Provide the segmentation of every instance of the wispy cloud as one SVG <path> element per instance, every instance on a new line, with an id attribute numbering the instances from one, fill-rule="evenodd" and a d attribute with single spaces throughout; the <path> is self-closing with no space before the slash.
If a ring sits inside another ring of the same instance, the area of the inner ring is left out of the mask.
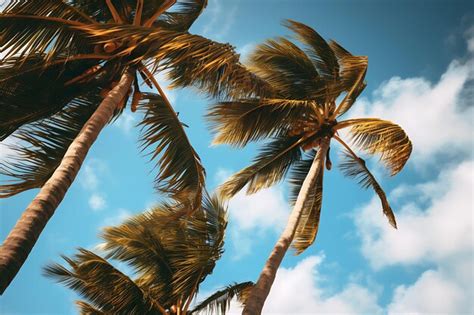
<path id="1" fill-rule="evenodd" d="M 85 163 L 85 164 L 81 169 L 78 181 L 86 192 L 90 193 L 88 200 L 89 207 L 94 211 L 103 210 L 107 206 L 106 195 L 102 191 L 100 185 L 100 177 L 106 173 L 107 169 L 107 165 L 104 161 L 97 159 L 91 159 Z"/>
<path id="2" fill-rule="evenodd" d="M 289 214 L 289 207 L 284 195 L 281 185 L 270 188 L 261 190 L 254 194 L 248 196 L 245 192 L 245 188 L 233 197 L 229 202 L 230 230 L 229 232 L 232 243 L 235 247 L 233 259 L 239 259 L 251 253 L 255 239 L 264 237 L 268 233 L 272 234 L 282 231 Z M 216 173 L 215 177 L 219 183 L 223 182 L 234 172 L 221 168 Z"/>
<path id="3" fill-rule="evenodd" d="M 208 23 L 204 25 L 200 33 L 207 37 L 210 37 L 217 40 L 223 40 L 229 32 L 235 21 L 236 14 L 238 9 L 238 1 L 233 1 L 231 7 L 224 7 L 222 0 L 210 0 L 206 10 L 203 15 L 202 19 L 208 21 Z"/>

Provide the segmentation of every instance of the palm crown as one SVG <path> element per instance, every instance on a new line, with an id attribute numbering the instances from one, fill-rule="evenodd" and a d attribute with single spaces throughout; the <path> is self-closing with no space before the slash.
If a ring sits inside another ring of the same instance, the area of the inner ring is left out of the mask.
<path id="1" fill-rule="evenodd" d="M 190 216 L 177 218 L 176 214 L 183 205 L 173 204 L 163 204 L 130 219 L 118 226 L 105 228 L 102 237 L 104 241 L 102 247 L 105 253 L 105 259 L 85 249 L 81 249 L 73 258 L 63 257 L 69 265 L 70 269 L 57 264 L 51 264 L 45 268 L 45 273 L 81 294 L 88 301 L 78 301 L 77 304 L 82 314 L 190 314 L 208 310 L 224 314 L 228 308 L 230 300 L 235 296 L 243 302 L 253 283 L 247 282 L 231 285 L 224 289 L 215 293 L 200 303 L 190 306 L 197 294 L 200 283 L 212 272 L 217 261 L 223 253 L 224 235 L 227 222 L 225 209 L 216 197 L 205 197 L 201 207 Z M 108 260 L 113 259 L 125 263 L 133 268 L 135 276 L 133 280 L 118 270 Z"/>
<path id="2" fill-rule="evenodd" d="M 231 197 L 247 185 L 247 192 L 252 193 L 280 182 L 291 169 L 290 180 L 293 187 L 291 199 L 294 203 L 322 142 L 329 143 L 332 138 L 344 146 L 343 158 L 340 167 L 345 175 L 356 179 L 365 188 L 372 187 L 381 199 L 383 211 L 395 228 L 396 221 L 385 194 L 373 175 L 369 171 L 365 163 L 341 137 L 339 131 L 346 128 L 354 146 L 369 154 L 380 154 L 382 161 L 390 170 L 392 176 L 402 169 L 410 155 L 412 148 L 411 142 L 401 127 L 388 121 L 372 118 L 337 120 L 350 109 L 366 85 L 364 79 L 367 69 L 367 56 L 354 56 L 334 41 L 327 42 L 315 31 L 304 24 L 289 20 L 285 23 L 295 34 L 304 46 L 304 50 L 285 38 L 270 40 L 256 48 L 250 59 L 251 69 L 271 86 L 273 92 L 265 97 L 242 98 L 220 103 L 211 109 L 208 115 L 216 135 L 214 143 L 244 146 L 251 141 L 270 139 L 263 147 L 253 164 L 232 176 L 221 188 L 222 196 Z M 323 171 L 321 170 L 310 190 L 297 226 L 293 247 L 300 253 L 313 243 L 317 233 L 321 208 Z M 329 146 L 324 158 L 327 170 L 331 168 Z M 342 100 L 336 105 L 338 98 L 343 95 Z"/>
<path id="3" fill-rule="evenodd" d="M 229 95 L 250 92 L 260 84 L 238 63 L 238 56 L 228 44 L 221 44 L 186 32 L 207 4 L 207 0 L 155 0 L 151 1 L 133 0 L 81 1 L 39 0 L 35 1 L 12 1 L 0 15 L 0 45 L 3 56 L 0 66 L 0 141 L 13 134 L 19 139 L 13 147 L 18 158 L 0 165 L 0 173 L 11 177 L 14 181 L 0 187 L 0 196 L 7 197 L 32 188 L 41 187 L 59 164 L 66 150 L 103 98 L 117 83 L 123 72 L 128 71 L 133 75 L 131 86 L 114 113 L 120 115 L 129 98 L 132 111 L 139 107 L 146 115 L 141 123 L 144 129 L 142 140 L 143 146 L 152 148 L 152 158 L 157 159 L 160 168 L 156 180 L 158 189 L 175 197 L 196 195 L 202 190 L 205 174 L 197 154 L 190 145 L 181 123 L 153 75 L 156 71 L 167 71 L 174 87 L 193 84 L 213 95 Z M 158 94 L 140 92 L 141 82 L 158 89 Z M 177 9 L 169 10 L 176 3 Z"/>

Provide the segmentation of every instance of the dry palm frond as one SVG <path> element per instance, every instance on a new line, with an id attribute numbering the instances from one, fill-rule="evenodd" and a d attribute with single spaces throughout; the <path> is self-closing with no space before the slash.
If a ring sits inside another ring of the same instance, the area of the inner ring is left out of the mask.
<path id="1" fill-rule="evenodd" d="M 105 315 L 107 314 L 103 312 L 97 308 L 83 301 L 76 301 L 75 303 L 78 308 L 81 315 Z"/>
<path id="2" fill-rule="evenodd" d="M 8 176 L 10 181 L 0 186 L 0 197 L 8 197 L 29 189 L 41 187 L 50 177 L 61 161 L 67 149 L 82 128 L 84 124 L 90 117 L 100 102 L 97 88 L 95 93 L 90 92 L 69 102 L 66 108 L 52 116 L 24 126 L 19 129 L 13 136 L 17 143 L 10 147 L 14 153 L 11 157 L 0 163 L 0 174 Z"/>
<path id="3" fill-rule="evenodd" d="M 362 66 L 359 75 L 351 89 L 347 93 L 334 113 L 334 117 L 338 117 L 342 115 L 348 111 L 365 88 L 366 84 L 364 80 L 366 74 L 367 68 L 363 69 Z"/>
<path id="4" fill-rule="evenodd" d="M 47 60 L 51 60 L 60 55 L 69 55 L 83 53 L 93 53 L 93 48 L 82 33 L 71 27 L 84 24 L 84 17 L 74 12 L 70 7 L 61 1 L 37 0 L 33 1 L 12 1 L 2 14 L 0 12 L 0 52 L 4 53 L 3 60 L 18 55 L 25 58 L 35 54 L 47 53 Z"/>
<path id="5" fill-rule="evenodd" d="M 205 197 L 201 208 L 190 216 L 177 218 L 173 215 L 186 205 L 177 205 L 163 204 L 149 211 L 128 220 L 120 226 L 106 228 L 103 235 L 105 241 L 104 249 L 108 254 L 107 258 L 113 258 L 127 263 L 133 267 L 138 275 L 137 284 L 150 291 L 152 296 L 157 299 L 167 308 L 183 296 L 187 297 L 196 292 L 194 288 L 213 270 L 215 262 L 222 256 L 224 231 L 227 223 L 225 210 L 216 197 Z"/>
<path id="6" fill-rule="evenodd" d="M 212 144 L 220 144 L 224 143 L 240 147 L 245 146 L 249 142 L 275 136 L 290 128 L 297 121 L 313 118 L 315 109 L 314 102 L 306 101 L 279 99 L 248 99 L 239 101 L 223 102 L 211 107 L 206 117 L 217 134 Z"/>
<path id="7" fill-rule="evenodd" d="M 372 118 L 362 119 L 352 119 L 341 122 L 341 126 L 351 126 L 350 131 L 353 143 L 361 149 L 371 154 L 381 153 L 381 159 L 390 170 L 392 176 L 398 173 L 403 167 L 407 161 L 412 151 L 412 144 L 405 132 L 400 126 L 389 121 Z"/>
<path id="8" fill-rule="evenodd" d="M 55 114 L 65 106 L 75 97 L 82 94 L 86 91 L 92 90 L 101 83 L 95 81 L 84 83 L 78 83 L 64 88 L 64 82 L 69 80 L 82 73 L 97 62 L 91 61 L 72 61 L 65 64 L 60 64 L 52 65 L 46 68 L 35 68 L 35 65 L 40 64 L 45 62 L 45 55 L 35 55 L 28 58 L 19 65 L 19 58 L 11 58 L 0 64 L 0 140 L 3 140 L 21 126 Z M 30 83 L 35 81 L 35 85 Z"/>
<path id="9" fill-rule="evenodd" d="M 395 228 L 397 228 L 396 220 L 393 212 L 389 204 L 385 193 L 375 178 L 368 169 L 364 160 L 355 156 L 350 152 L 346 150 L 343 154 L 344 159 L 339 166 L 344 175 L 352 178 L 356 179 L 361 186 L 366 189 L 370 187 L 374 190 L 379 197 L 382 205 L 383 212 L 386 216 L 390 224 Z"/>
<path id="10" fill-rule="evenodd" d="M 79 249 L 79 253 L 72 258 L 63 257 L 70 266 L 70 270 L 58 264 L 53 264 L 46 267 L 44 271 L 46 275 L 53 278 L 74 290 L 91 302 L 94 306 L 98 307 L 107 313 L 122 314 L 149 314 L 158 313 L 159 310 L 154 308 L 153 303 L 144 291 L 139 287 L 128 277 L 122 273 L 101 257 L 85 249 Z"/>
<path id="11" fill-rule="evenodd" d="M 314 185 L 310 190 L 308 197 L 304 203 L 301 217 L 296 230 L 294 239 L 291 246 L 296 250 L 296 254 L 300 254 L 313 243 L 317 235 L 319 225 L 322 202 L 323 178 L 324 168 L 321 167 Z M 290 201 L 294 204 L 304 181 L 310 169 L 315 157 L 316 151 L 312 150 L 307 156 L 307 158 L 296 163 L 291 173 L 290 182 L 292 186 Z"/>
<path id="12" fill-rule="evenodd" d="M 293 137 L 281 136 L 266 144 L 250 166 L 243 169 L 234 175 L 220 187 L 219 191 L 222 196 L 226 198 L 232 197 L 244 187 L 248 184 L 247 191 L 248 194 L 254 193 L 263 188 L 269 187 L 280 181 L 285 175 L 293 163 L 301 158 L 301 151 L 300 147 L 306 139 L 298 137 Z"/>
<path id="13" fill-rule="evenodd" d="M 251 68 L 256 74 L 270 84 L 273 90 L 277 93 L 279 97 L 297 100 L 313 99 L 315 95 L 325 89 L 325 86 L 312 62 L 304 52 L 294 44 L 285 38 L 279 38 L 276 40 L 268 40 L 263 44 L 259 45 L 250 56 Z"/>
<path id="14" fill-rule="evenodd" d="M 208 0 L 181 0 L 176 3 L 177 10 L 172 12 L 167 12 L 160 16 L 159 22 L 158 20 L 155 25 L 166 29 L 178 31 L 187 31 L 202 12 L 206 8 Z"/>
<path id="15" fill-rule="evenodd" d="M 199 303 L 190 311 L 190 314 L 198 314 L 202 312 L 209 314 L 226 314 L 230 306 L 231 301 L 235 296 L 241 303 L 245 304 L 246 297 L 251 289 L 252 289 L 255 283 L 249 282 L 244 282 L 242 283 L 230 285 L 223 289 L 213 294 L 203 301 Z"/>
<path id="16" fill-rule="evenodd" d="M 125 58 L 131 63 L 143 62 L 148 65 L 152 64 L 155 70 L 168 71 L 168 76 L 172 82 L 171 87 L 183 87 L 193 85 L 207 92 L 213 96 L 247 97 L 251 95 L 260 95 L 269 94 L 269 85 L 254 75 L 239 63 L 239 57 L 232 46 L 215 42 L 200 36 L 185 33 L 128 25 L 103 24 L 105 25 L 88 25 L 75 27 L 89 34 L 91 40 L 97 44 L 102 44 L 112 40 L 124 44 L 115 52 L 115 56 Z"/>
<path id="17" fill-rule="evenodd" d="M 360 73 L 366 71 L 368 63 L 368 58 L 365 56 L 355 56 L 350 53 L 341 46 L 335 41 L 329 41 L 329 45 L 334 52 L 338 60 L 339 66 L 340 68 L 338 84 L 342 91 L 349 91 L 354 85 L 358 80 Z"/>
<path id="18" fill-rule="evenodd" d="M 292 20 L 288 20 L 283 24 L 297 34 L 297 38 L 307 46 L 306 52 L 321 76 L 330 81 L 337 80 L 339 75 L 339 66 L 338 61 L 334 52 L 324 39 L 314 30 L 304 24 Z"/>
<path id="19" fill-rule="evenodd" d="M 205 172 L 198 155 L 192 147 L 181 123 L 172 108 L 167 105 L 159 95 L 153 94 L 143 94 L 138 107 L 145 112 L 145 116 L 140 124 L 142 128 L 141 142 L 144 150 L 150 147 L 151 160 L 158 159 L 159 170 L 155 180 L 156 189 L 169 194 L 178 200 L 183 201 L 188 198 L 200 205 L 200 199 L 204 188 Z"/>

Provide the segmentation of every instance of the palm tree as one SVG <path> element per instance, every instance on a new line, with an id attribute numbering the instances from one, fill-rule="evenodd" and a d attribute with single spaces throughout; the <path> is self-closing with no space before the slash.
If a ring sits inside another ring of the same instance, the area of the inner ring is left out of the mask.
<path id="1" fill-rule="evenodd" d="M 215 293 L 203 301 L 192 306 L 200 285 L 212 271 L 223 252 L 224 234 L 227 223 L 226 210 L 216 197 L 205 197 L 201 207 L 190 216 L 182 216 L 177 219 L 176 212 L 183 211 L 183 204 L 163 204 L 129 219 L 119 226 L 105 228 L 102 237 L 104 242 L 101 246 L 105 254 L 104 258 L 86 249 L 79 249 L 77 254 L 71 258 L 62 256 L 69 265 L 70 269 L 57 264 L 51 264 L 45 268 L 45 274 L 76 291 L 86 300 L 76 302 L 82 314 L 194 314 L 204 311 L 225 314 L 231 299 L 235 297 L 244 302 L 252 283 L 248 282 L 231 285 Z M 113 259 L 132 267 L 135 276 L 133 280 L 109 263 Z"/>
<path id="2" fill-rule="evenodd" d="M 156 188 L 177 200 L 186 199 L 199 206 L 205 177 L 204 168 L 186 136 L 183 126 L 154 76 L 157 71 L 167 71 L 175 87 L 194 85 L 213 96 L 250 95 L 264 86 L 237 61 L 239 57 L 230 45 L 217 43 L 186 32 L 207 4 L 207 0 L 114 0 L 96 1 L 74 0 L 36 0 L 32 1 L 11 1 L 0 16 L 0 142 L 10 136 L 16 139 L 13 158 L 0 162 L 0 173 L 11 179 L 0 187 L 0 197 L 8 197 L 33 188 L 41 188 L 40 192 L 27 208 L 0 248 L 0 295 L 5 290 L 25 261 L 44 227 L 55 211 L 77 174 L 89 149 L 104 126 L 122 113 L 129 98 L 132 112 L 139 108 L 144 112 L 142 145 L 151 148 L 151 159 L 157 160 L 159 172 L 156 177 Z M 142 82 L 157 90 L 158 94 L 140 92 Z M 176 3 L 178 8 L 169 10 Z"/>
<path id="3" fill-rule="evenodd" d="M 284 24 L 293 31 L 304 46 L 304 50 L 285 38 L 277 38 L 258 46 L 250 58 L 251 68 L 272 87 L 273 92 L 265 97 L 242 98 L 220 103 L 207 114 L 217 135 L 213 143 L 242 147 L 251 141 L 268 139 L 253 164 L 233 175 L 219 190 L 223 197 L 230 198 L 247 185 L 247 193 L 254 193 L 260 189 L 272 186 L 282 180 L 290 170 L 291 196 L 293 207 L 287 225 L 270 255 L 245 307 L 243 314 L 260 314 L 282 259 L 291 244 L 299 255 L 314 242 L 318 230 L 322 198 L 324 164 L 329 171 L 332 165 L 329 154 L 331 139 L 340 143 L 344 150 L 340 167 L 346 176 L 354 178 L 365 188 L 372 188 L 380 198 L 383 211 L 392 226 L 396 227 L 395 218 L 382 188 L 368 169 L 364 160 L 342 139 L 341 130 L 346 130 L 353 145 L 369 154 L 380 154 L 381 160 L 394 175 L 402 169 L 410 155 L 412 148 L 411 142 L 401 127 L 391 122 L 375 118 L 337 120 L 349 110 L 365 87 L 364 79 L 367 69 L 367 57 L 352 55 L 334 41 L 327 42 L 314 30 L 303 24 L 289 20 Z M 339 95 L 342 100 L 336 105 Z"/>

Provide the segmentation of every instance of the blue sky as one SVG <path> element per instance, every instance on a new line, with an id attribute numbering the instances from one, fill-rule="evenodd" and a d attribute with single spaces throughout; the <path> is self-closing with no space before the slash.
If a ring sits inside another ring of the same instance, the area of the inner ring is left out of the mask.
<path id="1" fill-rule="evenodd" d="M 343 178 L 336 168 L 326 174 L 320 230 L 315 244 L 300 256 L 287 255 L 264 310 L 265 314 L 317 314 L 322 313 L 363 314 L 410 313 L 474 314 L 473 295 L 474 236 L 473 225 L 474 163 L 473 158 L 474 6 L 468 1 L 380 1 L 210 0 L 208 7 L 190 31 L 223 42 L 231 42 L 244 58 L 255 45 L 270 37 L 290 35 L 280 22 L 287 17 L 308 24 L 326 38 L 336 40 L 353 53 L 369 56 L 368 86 L 348 116 L 375 116 L 394 121 L 406 130 L 415 145 L 413 155 L 404 171 L 392 179 L 374 164 L 375 170 L 389 196 L 398 219 L 399 229 L 395 231 L 387 224 L 373 193 L 361 190 L 352 180 Z M 78 177 L 13 283 L 0 300 L 0 314 L 75 314 L 73 302 L 76 297 L 71 291 L 41 276 L 41 268 L 49 262 L 60 260 L 59 254 L 72 254 L 77 247 L 94 248 L 99 242 L 97 235 L 103 225 L 116 224 L 128 216 L 146 209 L 160 198 L 152 189 L 152 167 L 137 149 L 137 115 L 126 112 L 122 118 L 106 128 L 94 145 Z M 201 288 L 201 297 L 233 281 L 255 280 L 286 220 L 289 210 L 286 185 L 282 184 L 252 196 L 238 195 L 229 204 L 230 219 L 225 255 Z M 249 164 L 259 144 L 241 150 L 210 146 L 211 135 L 202 116 L 211 102 L 192 89 L 167 91 L 183 122 L 190 126 L 187 133 L 206 166 L 208 187 L 211 191 L 229 175 Z M 0 201 L 0 239 L 4 238 L 37 191 L 32 191 Z M 0 158 L 8 152 L 0 147 Z"/>

